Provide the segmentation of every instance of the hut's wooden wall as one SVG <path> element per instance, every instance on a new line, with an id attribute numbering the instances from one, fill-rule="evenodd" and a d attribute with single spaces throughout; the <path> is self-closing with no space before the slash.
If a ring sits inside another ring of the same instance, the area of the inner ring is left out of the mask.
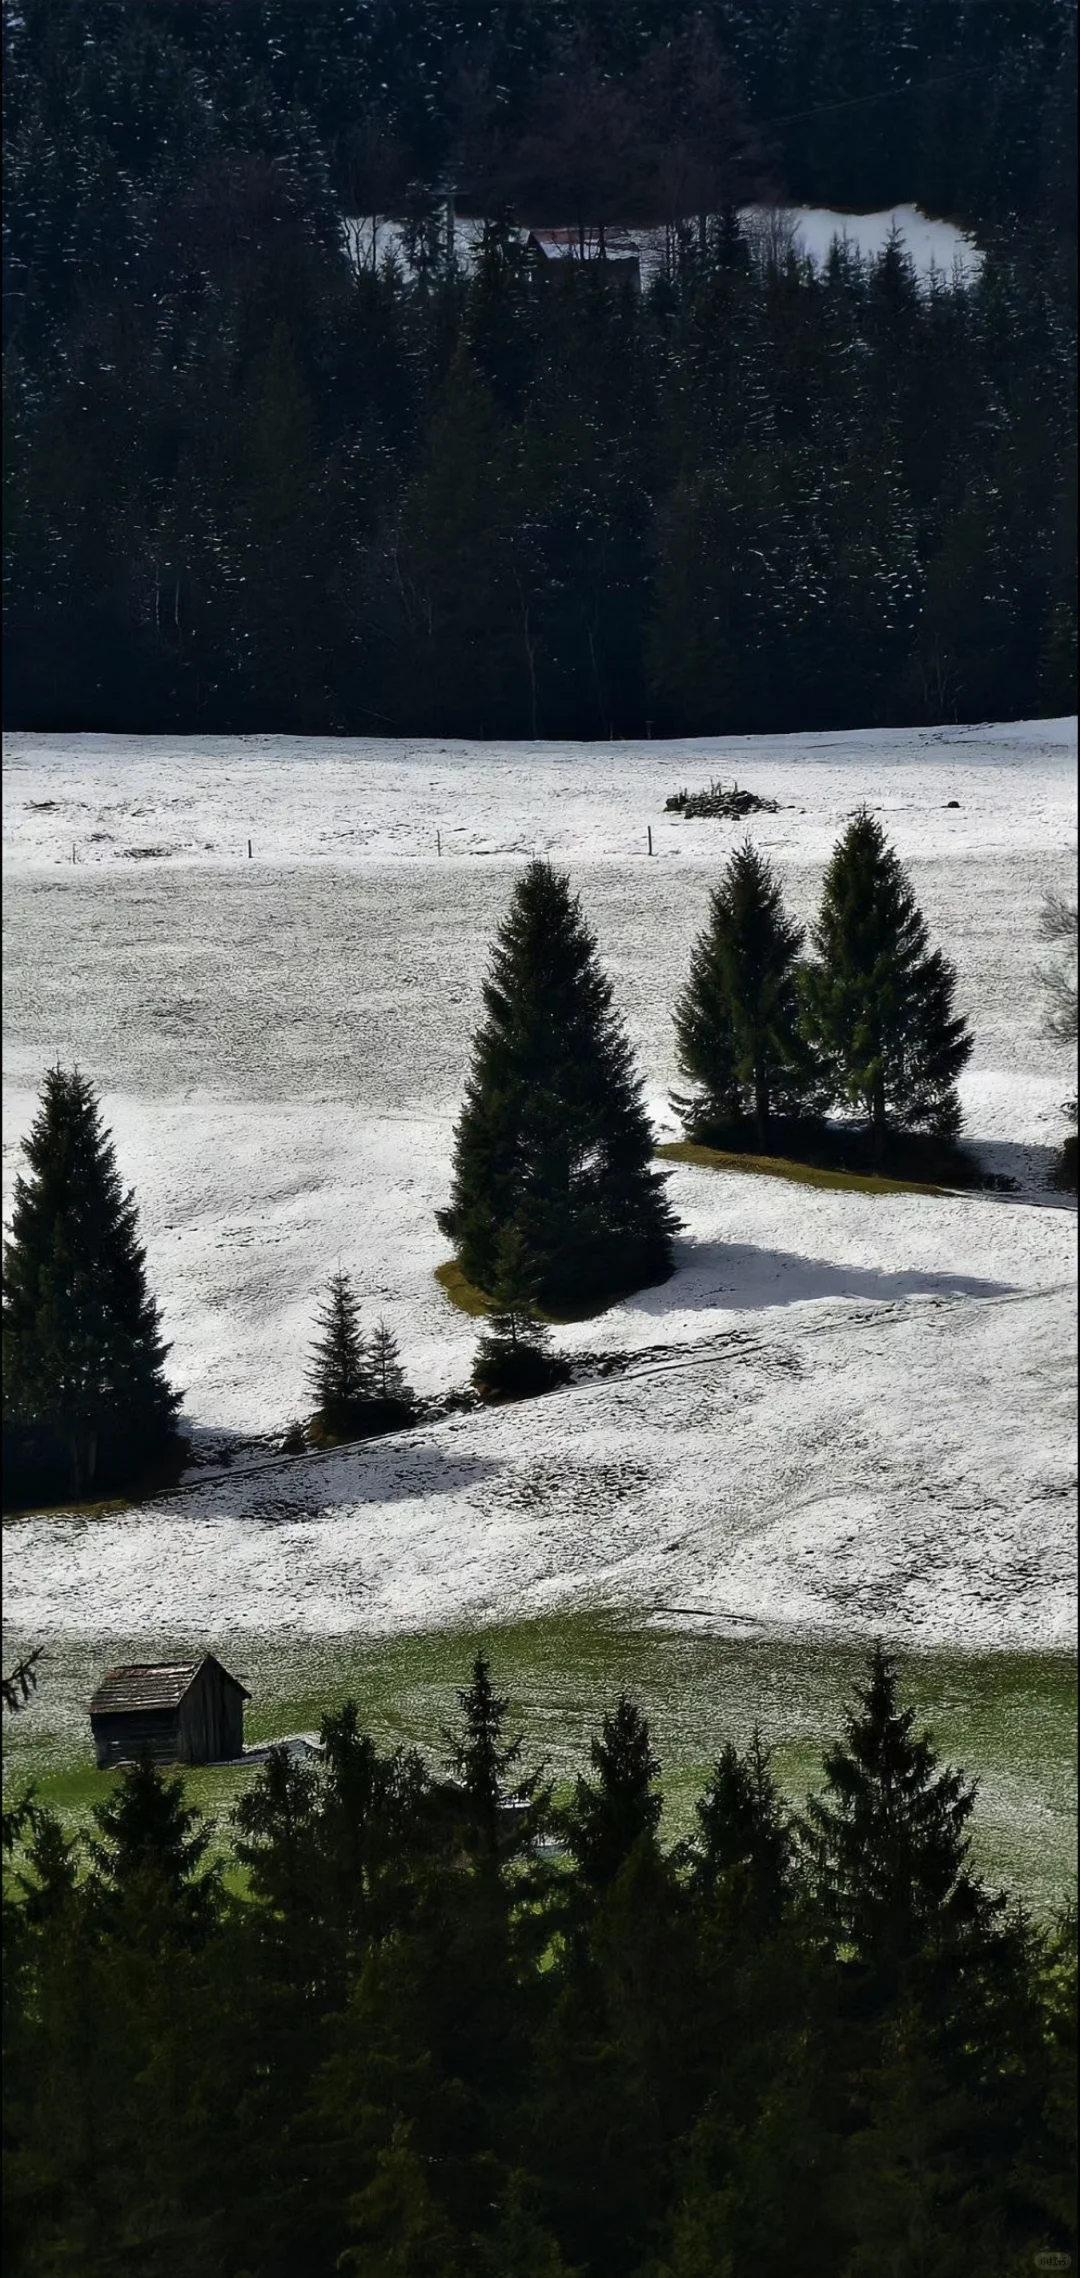
<path id="1" fill-rule="evenodd" d="M 232 1759 L 241 1756 L 243 1748 L 243 1694 L 216 1664 L 208 1663 L 200 1671 L 181 1704 L 178 1714 L 181 1760 L 191 1763 L 205 1763 Z"/>
<path id="2" fill-rule="evenodd" d="M 96 1759 L 99 1768 L 104 1768 L 122 1761 L 131 1761 L 142 1752 L 149 1752 L 156 1761 L 172 1762 L 178 1760 L 180 1743 L 177 1709 L 167 1708 L 152 1710 L 133 1710 L 91 1717 Z"/>

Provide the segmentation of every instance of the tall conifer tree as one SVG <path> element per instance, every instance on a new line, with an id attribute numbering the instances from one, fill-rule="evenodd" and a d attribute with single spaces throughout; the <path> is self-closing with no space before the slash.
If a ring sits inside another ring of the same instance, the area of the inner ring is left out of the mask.
<path id="1" fill-rule="evenodd" d="M 824 1915 L 837 1946 L 848 1949 L 860 1965 L 889 1979 L 911 1958 L 990 1920 L 997 1906 L 971 1873 L 969 1828 L 976 1792 L 961 1772 L 939 1765 L 929 1734 L 914 1733 L 915 1709 L 900 1705 L 896 1664 L 879 1642 L 871 1652 L 865 1681 L 855 1687 L 855 1703 L 846 1713 L 843 1739 L 824 1757 L 825 1789 L 807 1805 L 807 1837 Z"/>
<path id="2" fill-rule="evenodd" d="M 956 1136 L 962 1114 L 954 1084 L 974 1048 L 965 1019 L 954 1010 L 955 972 L 940 950 L 930 950 L 928 932 L 905 871 L 874 816 L 865 808 L 855 814 L 828 864 L 814 940 L 818 960 L 805 975 L 805 1034 L 822 1058 L 837 1095 L 866 1115 L 879 1154 L 891 1130 L 923 1130 L 944 1138 Z"/>
<path id="3" fill-rule="evenodd" d="M 651 1168 L 653 1138 L 629 1044 L 613 1010 L 611 988 L 598 963 L 595 941 L 566 878 L 542 861 L 533 861 L 520 879 L 498 936 L 484 993 L 486 1017 L 474 1040 L 472 1071 L 456 1135 L 452 1195 L 438 1222 L 455 1243 L 464 1272 L 478 1287 L 490 1289 L 500 1263 L 500 1244 L 510 1226 L 516 1227 L 533 1264 L 537 1301 L 556 1312 L 575 1302 L 658 1281 L 670 1273 L 675 1220 L 665 1197 L 663 1177 Z"/>
<path id="4" fill-rule="evenodd" d="M 768 863 L 749 842 L 733 853 L 711 898 L 709 921 L 695 945 L 688 982 L 675 1010 L 679 1067 L 699 1088 L 697 1100 L 687 1104 L 691 1124 L 703 1129 L 752 1112 L 761 1143 L 765 1144 L 774 1114 L 794 1113 L 810 1104 L 815 1086 L 813 1066 L 799 1032 L 797 965 L 803 932 L 785 913 L 778 879 Z"/>
<path id="5" fill-rule="evenodd" d="M 148 1291 L 134 1195 L 122 1189 L 111 1138 L 103 1127 L 94 1086 L 79 1072 L 55 1067 L 45 1077 L 40 1107 L 25 1147 L 30 1176 L 16 1179 L 10 1237 L 3 1256 L 3 1395 L 7 1499 L 52 1488 L 79 1496 L 97 1488 L 126 1486 L 178 1447 L 175 1420 L 180 1401 L 163 1373 L 169 1348 L 162 1342 L 157 1306 Z"/>
<path id="6" fill-rule="evenodd" d="M 655 1837 L 663 1807 L 657 1784 L 661 1766 L 653 1749 L 649 1725 L 635 1701 L 623 1693 L 612 1712 L 604 1716 L 600 1736 L 592 1741 L 589 1754 L 596 1779 L 591 1782 L 579 1777 L 567 1815 L 568 1848 L 583 1882 L 593 1890 L 604 1889 L 614 1880 L 639 1842 Z"/>

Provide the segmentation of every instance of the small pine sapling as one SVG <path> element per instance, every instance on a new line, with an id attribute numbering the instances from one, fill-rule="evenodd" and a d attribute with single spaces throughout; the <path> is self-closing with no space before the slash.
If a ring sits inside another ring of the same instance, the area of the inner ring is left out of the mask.
<path id="1" fill-rule="evenodd" d="M 358 1303 L 349 1274 L 339 1270 L 328 1281 L 326 1292 L 316 1316 L 317 1333 L 307 1380 L 316 1400 L 315 1436 L 344 1437 L 361 1429 L 363 1408 L 373 1397 L 373 1381 L 369 1356 L 360 1332 Z"/>
<path id="2" fill-rule="evenodd" d="M 536 1315 L 538 1273 L 520 1229 L 512 1225 L 500 1237 L 491 1297 L 489 1327 L 479 1342 L 472 1373 L 474 1387 L 484 1399 L 514 1398 L 546 1391 L 565 1373 L 563 1367 L 550 1352 L 550 1333 Z"/>
<path id="3" fill-rule="evenodd" d="M 374 1331 L 368 1351 L 368 1362 L 374 1399 L 411 1412 L 415 1405 L 414 1395 L 406 1380 L 401 1364 L 397 1340 L 387 1323 L 381 1319 Z"/>

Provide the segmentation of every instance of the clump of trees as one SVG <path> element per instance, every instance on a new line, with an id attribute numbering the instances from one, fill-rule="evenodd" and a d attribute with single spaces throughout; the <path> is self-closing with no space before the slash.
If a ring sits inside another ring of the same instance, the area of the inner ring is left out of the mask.
<path id="1" fill-rule="evenodd" d="M 146 1763 L 121 1773 L 96 1811 L 90 1845 L 39 1806 L 11 1824 L 4 1906 L 5 2247 L 20 2273 L 199 2272 L 470 2278 L 777 2278 L 897 2271 L 1001 2275 L 1075 2253 L 1075 1923 L 1039 1924 L 980 1879 L 970 1848 L 974 1788 L 916 1727 L 889 1655 L 875 1650 L 804 1810 L 791 1810 L 762 1741 L 726 1742 L 678 1843 L 666 1841 L 657 1743 L 639 1703 L 623 1695 L 603 1718 L 585 1769 L 562 1800 L 534 1762 L 482 1654 L 461 1690 L 440 1763 L 365 1735 L 353 1703 L 324 1718 L 318 1764 L 275 1750 L 236 1805 L 230 1837 L 240 1881 L 176 1776 Z"/>
<path id="2" fill-rule="evenodd" d="M 371 10 L 164 8 L 150 0 L 40 0 L 5 7 L 5 723 L 16 727 L 500 735 L 717 734 L 1062 712 L 1074 706 L 1075 17 L 1063 0 L 1032 0 L 1021 9 L 863 4 L 853 33 L 850 0 L 657 0 L 630 12 L 582 0 L 532 0 L 459 19 L 422 0 Z M 920 280 L 898 244 L 865 264 L 843 249 L 821 270 L 737 216 L 760 193 L 866 211 L 915 198 L 930 212 L 980 217 L 979 276 Z M 474 272 L 454 256 L 445 223 L 446 183 L 475 211 L 588 229 L 655 224 L 666 241 L 661 270 L 638 295 L 609 290 L 597 261 L 550 293 L 498 217 Z M 341 217 L 395 214 L 404 226 L 411 266 L 351 264 Z"/>
<path id="3" fill-rule="evenodd" d="M 359 1301 L 350 1275 L 340 1269 L 330 1277 L 316 1317 L 317 1332 L 307 1378 L 317 1405 L 302 1437 L 317 1445 L 369 1436 L 407 1424 L 415 1416 L 416 1400 L 406 1380 L 395 1335 L 382 1319 L 368 1339 L 362 1333 Z"/>
<path id="4" fill-rule="evenodd" d="M 672 1269 L 675 1220 L 653 1161 L 653 1136 L 628 1040 L 613 1007 L 611 986 L 600 967 L 595 940 L 566 876 L 539 859 L 526 867 L 499 930 L 483 992 L 485 1017 L 473 1040 L 471 1071 L 455 1136 L 451 1197 L 437 1222 L 451 1240 L 468 1281 L 488 1293 L 514 1257 L 514 1275 L 526 1273 L 533 1300 L 553 1314 L 666 1278 Z"/>
<path id="5" fill-rule="evenodd" d="M 823 1113 L 837 1106 L 865 1136 L 870 1159 L 881 1164 L 894 1144 L 916 1134 L 947 1145 L 956 1140 L 962 1121 L 956 1083 L 974 1048 L 966 1021 L 955 1007 L 955 969 L 931 941 L 907 874 L 874 816 L 863 808 L 852 818 L 827 867 L 810 959 L 802 958 L 804 935 L 784 911 L 779 882 L 769 865 L 750 843 L 734 853 L 711 900 L 709 920 L 694 949 L 688 982 L 674 1012 L 679 1066 L 696 1086 L 693 1096 L 676 1101 L 694 1138 L 733 1137 L 748 1120 L 763 1147 L 778 1124 L 820 1145 Z M 850 1150 L 851 1131 L 838 1140 Z"/>
<path id="6" fill-rule="evenodd" d="M 169 1384 L 158 1308 L 148 1287 L 134 1194 L 122 1186 L 111 1137 L 104 1127 L 94 1086 L 79 1072 L 56 1067 L 46 1074 L 38 1112 L 24 1147 L 28 1169 L 16 1178 L 9 1235 L 3 1254 L 3 1425 L 5 1506 L 123 1492 L 176 1466 L 184 1449 L 176 1424 L 181 1397 Z"/>

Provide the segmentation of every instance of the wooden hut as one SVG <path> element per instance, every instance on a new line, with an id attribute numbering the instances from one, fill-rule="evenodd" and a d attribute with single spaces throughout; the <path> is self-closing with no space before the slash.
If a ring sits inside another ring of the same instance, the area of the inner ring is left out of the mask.
<path id="1" fill-rule="evenodd" d="M 612 283 L 618 283 L 636 292 L 641 284 L 640 251 L 637 242 L 622 229 L 583 229 L 561 227 L 529 229 L 525 243 L 536 274 L 558 280 L 571 274 L 576 266 L 585 262 Z"/>
<path id="2" fill-rule="evenodd" d="M 108 1768 L 148 1752 L 156 1761 L 200 1764 L 232 1760 L 242 1756 L 244 1741 L 244 1703 L 251 1695 L 212 1655 L 182 1663 L 126 1665 L 108 1672 L 89 1703 L 97 1767 Z"/>

